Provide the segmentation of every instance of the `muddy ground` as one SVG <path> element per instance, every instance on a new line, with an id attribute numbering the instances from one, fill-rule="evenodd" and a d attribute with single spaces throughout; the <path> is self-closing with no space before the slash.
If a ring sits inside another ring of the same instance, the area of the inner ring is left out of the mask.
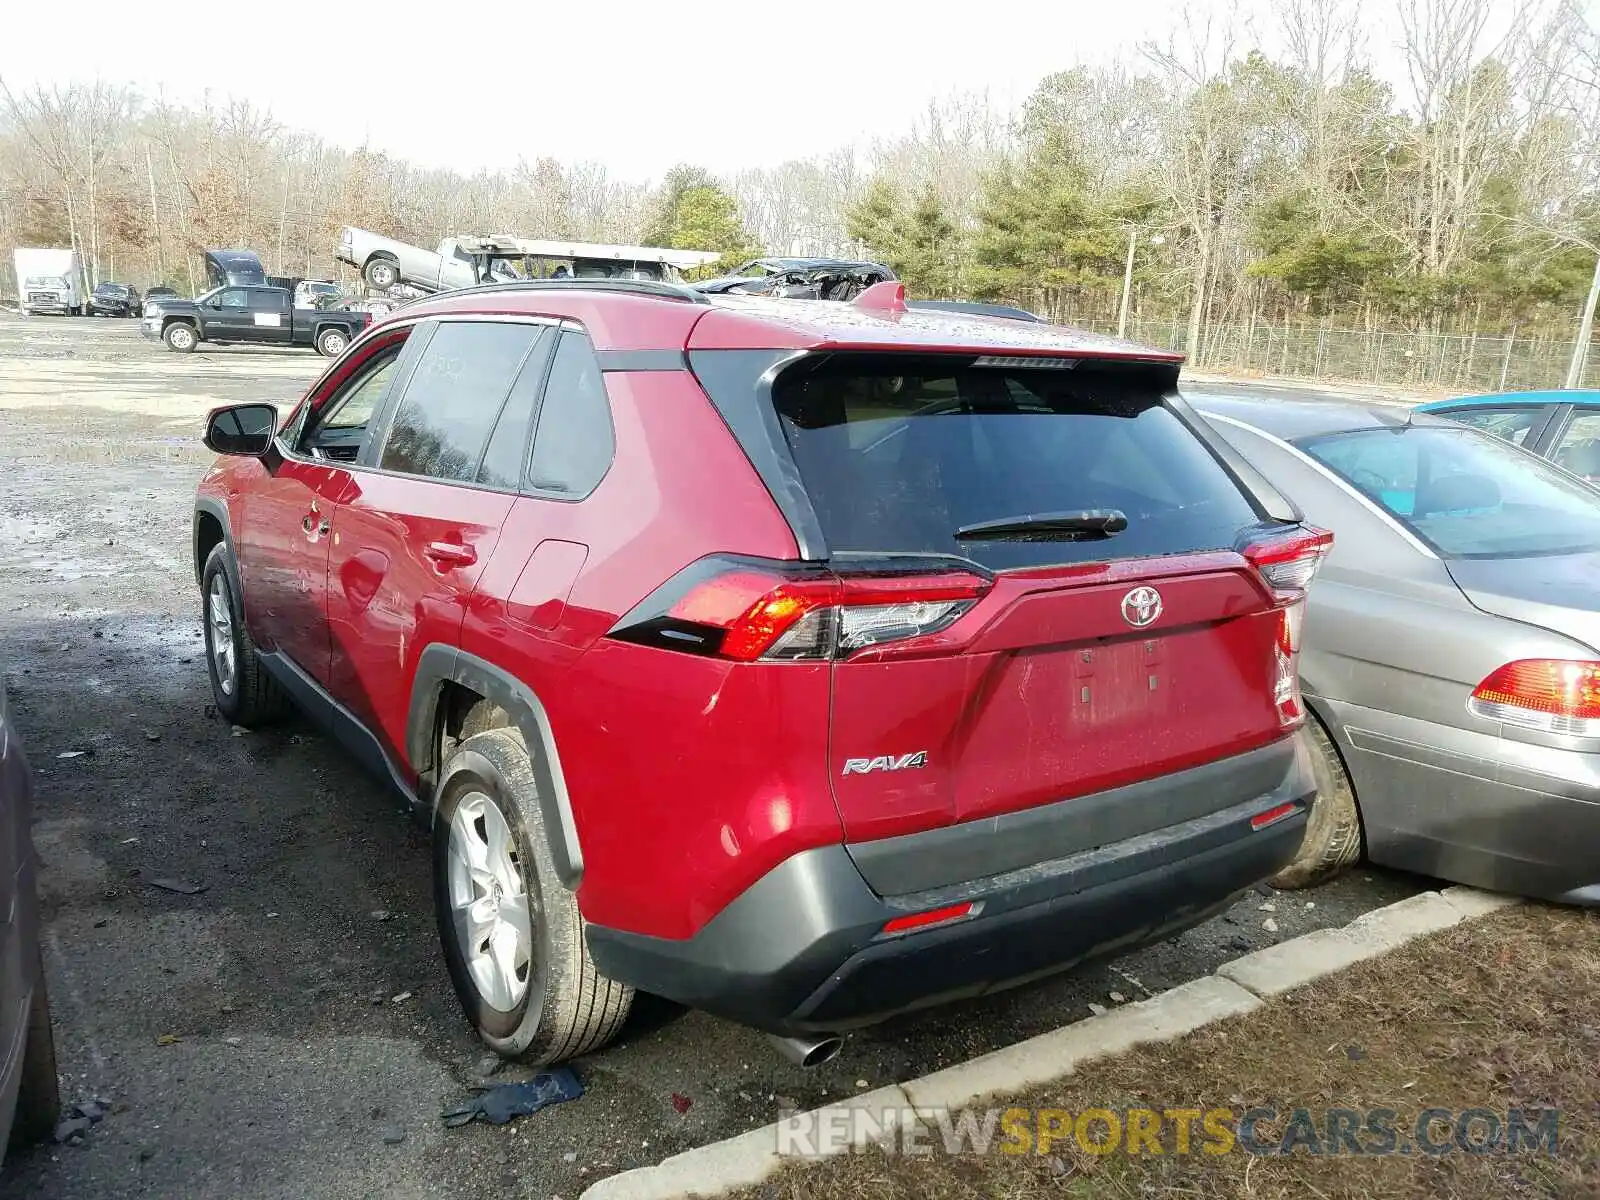
<path id="1" fill-rule="evenodd" d="M 0 581 L 0 660 L 37 779 L 35 836 L 41 858 L 46 961 L 65 1098 L 107 1097 L 116 1107 L 81 1146 L 53 1145 L 9 1158 L 0 1174 L 2 1200 L 91 1200 L 131 1196 L 284 1198 L 575 1197 L 597 1177 L 774 1120 L 781 1096 L 806 1106 L 934 1069 L 1088 1015 L 1088 1006 L 1165 990 L 1245 951 L 1352 917 L 1427 884 L 1367 870 L 1309 895 L 1251 896 L 1224 918 L 1141 953 L 1021 991 L 896 1022 L 853 1038 L 835 1062 L 806 1074 L 780 1060 L 755 1032 L 643 998 L 620 1043 L 576 1065 L 588 1094 L 505 1127 L 444 1128 L 438 1115 L 478 1079 L 484 1057 L 454 1002 L 432 925 L 425 840 L 393 796 L 308 727 L 239 736 L 211 714 L 189 540 L 192 490 L 209 457 L 197 440 L 203 411 L 231 399 L 291 401 L 326 363 L 312 354 L 216 348 L 181 357 L 140 338 L 136 322 L 0 317 L 0 537 L 9 561 Z M 205 889 L 185 896 L 152 881 L 188 881 Z"/>

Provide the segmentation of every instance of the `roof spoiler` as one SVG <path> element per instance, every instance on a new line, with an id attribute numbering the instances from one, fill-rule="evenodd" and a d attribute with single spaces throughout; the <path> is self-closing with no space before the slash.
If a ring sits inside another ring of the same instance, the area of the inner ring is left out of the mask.
<path id="1" fill-rule="evenodd" d="M 873 311 L 896 313 L 904 313 L 907 309 L 905 284 L 897 280 L 886 280 L 872 285 L 864 289 L 852 302 L 855 307 Z"/>

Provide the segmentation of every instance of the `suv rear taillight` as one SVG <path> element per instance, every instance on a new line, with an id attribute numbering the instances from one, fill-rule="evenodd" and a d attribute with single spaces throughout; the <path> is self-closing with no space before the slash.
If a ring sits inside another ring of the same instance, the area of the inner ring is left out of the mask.
<path id="1" fill-rule="evenodd" d="M 1279 625 L 1273 648 L 1273 696 L 1282 727 L 1293 728 L 1305 723 L 1305 708 L 1298 681 L 1298 657 L 1300 650 L 1305 598 L 1324 557 L 1332 548 L 1333 536 L 1329 531 L 1307 526 L 1297 526 L 1284 535 L 1255 537 L 1242 548 L 1241 553 L 1258 572 L 1279 607 Z"/>
<path id="2" fill-rule="evenodd" d="M 812 567 L 719 556 L 693 563 L 624 616 L 608 635 L 622 641 L 737 661 L 809 661 L 839 659 L 866 647 L 941 632 L 965 613 L 992 586 L 989 578 L 957 568 L 926 573 L 853 575 Z"/>
<path id="3" fill-rule="evenodd" d="M 1600 662 L 1538 659 L 1513 661 L 1495 670 L 1477 686 L 1468 702 L 1468 710 L 1476 716 L 1551 734 L 1585 737 L 1600 736 Z"/>

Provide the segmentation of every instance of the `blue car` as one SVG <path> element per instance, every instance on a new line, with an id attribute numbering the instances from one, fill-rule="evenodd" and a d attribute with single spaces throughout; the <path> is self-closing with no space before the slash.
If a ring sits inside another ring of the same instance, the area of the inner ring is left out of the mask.
<path id="1" fill-rule="evenodd" d="M 1542 456 L 1591 483 L 1600 485 L 1600 391 L 1548 390 L 1467 396 L 1419 405 L 1417 411 L 1442 415 L 1489 432 Z"/>

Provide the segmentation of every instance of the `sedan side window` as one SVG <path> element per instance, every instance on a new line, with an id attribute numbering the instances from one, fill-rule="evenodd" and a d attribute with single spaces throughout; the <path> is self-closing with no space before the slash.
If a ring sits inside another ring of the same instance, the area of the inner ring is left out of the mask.
<path id="1" fill-rule="evenodd" d="M 1553 460 L 1560 466 L 1592 483 L 1600 483 L 1600 410 L 1580 411 L 1574 415 L 1552 455 Z"/>
<path id="2" fill-rule="evenodd" d="M 1546 407 L 1534 405 L 1505 408 L 1477 408 L 1453 411 L 1441 414 L 1459 422 L 1482 430 L 1518 445 L 1524 444 L 1532 431 L 1543 424 L 1547 411 Z"/>

